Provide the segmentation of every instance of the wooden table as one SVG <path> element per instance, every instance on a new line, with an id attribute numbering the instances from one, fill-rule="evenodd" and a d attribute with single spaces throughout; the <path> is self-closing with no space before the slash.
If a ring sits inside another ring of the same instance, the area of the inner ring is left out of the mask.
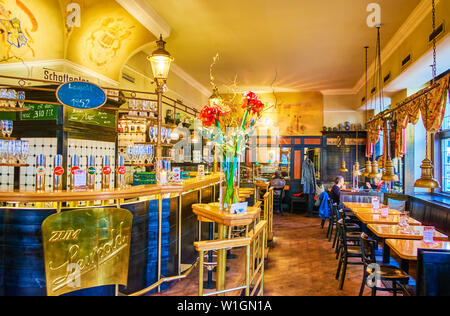
<path id="1" fill-rule="evenodd" d="M 351 209 L 354 208 L 368 208 L 372 209 L 372 203 L 367 203 L 349 202 L 343 202 L 344 207 Z M 380 208 L 388 205 L 384 205 L 380 203 Z"/>
<path id="2" fill-rule="evenodd" d="M 352 208 L 351 211 L 356 214 L 359 213 L 376 214 L 380 214 L 381 216 L 382 210 L 380 209 L 365 208 L 361 207 L 362 208 Z M 389 215 L 400 215 L 401 213 L 400 211 L 393 209 L 389 209 L 388 212 Z"/>
<path id="3" fill-rule="evenodd" d="M 386 239 L 386 243 L 394 253 L 400 257 L 401 261 L 401 269 L 408 273 L 409 269 L 409 262 L 413 261 L 417 261 L 417 257 L 418 249 L 435 249 L 450 250 L 450 242 L 436 241 L 432 244 L 428 244 L 421 240 L 390 239 Z"/>
<path id="4" fill-rule="evenodd" d="M 370 224 L 379 224 L 394 225 L 398 225 L 400 220 L 400 216 L 398 215 L 390 215 L 386 218 L 384 218 L 380 215 L 378 214 L 364 213 L 356 213 L 357 218 L 362 222 L 367 225 Z M 414 226 L 421 226 L 422 224 L 418 221 L 412 218 L 408 218 L 409 220 L 409 225 Z"/>
<path id="5" fill-rule="evenodd" d="M 253 223 L 256 219 L 260 218 L 261 209 L 257 207 L 248 207 L 246 213 L 242 214 L 231 214 L 225 210 L 221 211 L 219 205 L 215 202 L 210 204 L 193 204 L 192 207 L 194 214 L 196 214 L 199 221 L 206 221 L 206 220 L 215 222 L 218 226 L 218 240 L 224 240 L 228 239 L 228 228 L 235 226 L 246 226 L 246 237 L 248 237 L 248 226 Z M 216 285 L 216 291 L 223 291 L 225 288 L 226 259 L 226 249 L 217 251 L 217 262 Z M 250 251 L 248 247 L 247 252 Z"/>
<path id="6" fill-rule="evenodd" d="M 390 225 L 370 224 L 366 227 L 373 232 L 383 244 L 383 263 L 387 264 L 390 260 L 390 249 L 386 242 L 386 239 L 394 239 L 417 240 L 422 240 L 423 236 L 424 226 L 410 226 L 406 230 L 411 232 L 405 234 L 405 228 L 397 225 Z M 434 235 L 434 239 L 438 241 L 449 241 L 448 236 L 437 231 L 435 231 Z"/>

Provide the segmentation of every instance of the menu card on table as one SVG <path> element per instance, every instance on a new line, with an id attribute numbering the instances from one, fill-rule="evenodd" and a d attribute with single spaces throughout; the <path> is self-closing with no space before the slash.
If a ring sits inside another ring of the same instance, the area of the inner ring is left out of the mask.
<path id="1" fill-rule="evenodd" d="M 435 228 L 432 226 L 426 226 L 422 229 L 424 229 L 423 234 L 423 239 L 425 243 L 434 243 L 434 236 Z"/>
<path id="2" fill-rule="evenodd" d="M 384 218 L 388 218 L 389 216 L 389 208 L 387 207 L 383 207 L 381 210 L 381 216 Z"/>
<path id="3" fill-rule="evenodd" d="M 248 202 L 243 202 L 241 203 L 236 203 L 231 205 L 230 213 L 233 214 L 242 214 L 246 213 L 248 206 Z"/>
<path id="4" fill-rule="evenodd" d="M 372 208 L 375 209 L 379 209 L 380 207 L 380 202 L 378 198 L 377 197 L 373 197 L 375 198 L 372 198 Z"/>

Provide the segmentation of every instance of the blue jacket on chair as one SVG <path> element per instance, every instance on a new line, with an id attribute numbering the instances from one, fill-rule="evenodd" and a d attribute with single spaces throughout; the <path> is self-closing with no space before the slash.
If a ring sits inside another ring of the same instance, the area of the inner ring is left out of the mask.
<path id="1" fill-rule="evenodd" d="M 329 200 L 330 198 L 327 192 L 323 192 L 319 197 L 319 199 L 321 202 L 319 210 L 319 216 L 324 220 L 328 219 L 330 210 L 329 207 Z"/>

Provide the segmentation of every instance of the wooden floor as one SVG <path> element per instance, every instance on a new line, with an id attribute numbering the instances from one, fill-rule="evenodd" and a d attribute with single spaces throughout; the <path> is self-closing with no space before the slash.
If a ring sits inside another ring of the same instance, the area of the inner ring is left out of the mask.
<path id="1" fill-rule="evenodd" d="M 274 222 L 274 243 L 269 253 L 269 259 L 266 265 L 265 272 L 264 296 L 353 296 L 358 295 L 362 279 L 362 265 L 348 265 L 347 276 L 342 292 L 338 288 L 338 282 L 335 277 L 337 262 L 334 251 L 325 236 L 326 230 L 320 228 L 321 219 L 315 218 L 309 218 L 302 215 L 294 215 L 290 214 L 283 216 L 275 215 Z M 187 278 L 172 285 L 169 290 L 158 295 L 187 296 L 197 295 L 198 287 L 198 272 L 197 267 Z M 235 251 L 234 254 L 239 254 L 239 258 L 226 261 L 231 269 L 227 274 L 227 288 L 243 284 L 244 272 L 243 251 Z M 367 287 L 364 295 L 370 295 L 370 291 Z M 383 295 L 382 291 L 377 295 Z"/>

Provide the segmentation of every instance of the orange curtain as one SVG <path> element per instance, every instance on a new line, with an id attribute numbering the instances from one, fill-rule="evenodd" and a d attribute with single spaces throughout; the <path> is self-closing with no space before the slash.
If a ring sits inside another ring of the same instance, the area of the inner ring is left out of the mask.
<path id="1" fill-rule="evenodd" d="M 406 129 L 409 122 L 409 116 L 408 118 L 407 108 L 406 110 L 404 106 L 403 108 L 399 108 L 397 112 L 396 113 L 396 123 L 395 140 L 396 138 L 394 157 L 397 158 L 402 158 L 406 153 Z"/>
<path id="2" fill-rule="evenodd" d="M 450 75 L 447 76 L 438 81 L 439 86 L 426 95 L 423 102 L 420 103 L 420 108 L 422 115 L 422 119 L 426 130 L 431 133 L 438 132 L 441 128 L 446 109 L 447 97 L 449 89 L 449 81 Z"/>

